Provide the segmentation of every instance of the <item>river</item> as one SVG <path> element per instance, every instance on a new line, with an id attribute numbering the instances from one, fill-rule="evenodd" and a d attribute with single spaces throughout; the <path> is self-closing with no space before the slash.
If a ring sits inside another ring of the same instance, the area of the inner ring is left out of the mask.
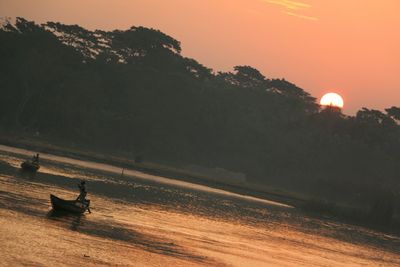
<path id="1" fill-rule="evenodd" d="M 0 260 L 0 266 L 400 266 L 400 237 L 348 224 L 331 219 L 308 215 L 293 207 L 276 202 L 238 194 L 205 186 L 147 174 L 132 170 L 124 170 L 123 176 L 119 167 L 51 155 L 41 154 L 42 167 L 36 175 L 21 172 L 19 164 L 35 152 L 0 145 Z M 86 179 L 92 213 L 79 216 L 52 212 L 49 199 L 50 193 L 66 199 L 75 199 L 78 193 L 77 185 L 81 179 Z"/>

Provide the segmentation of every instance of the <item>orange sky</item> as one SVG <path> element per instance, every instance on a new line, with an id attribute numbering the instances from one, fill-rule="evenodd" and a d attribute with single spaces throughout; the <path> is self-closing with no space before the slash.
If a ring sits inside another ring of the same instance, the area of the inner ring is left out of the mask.
<path id="1" fill-rule="evenodd" d="M 184 55 L 193 58 L 217 71 L 222 70 L 231 70 L 234 65 L 250 65 L 259 69 L 268 77 L 279 78 L 283 77 L 303 88 L 319 99 L 323 93 L 331 91 L 341 94 L 345 101 L 344 113 L 353 114 L 363 106 L 381 109 L 394 105 L 400 106 L 400 16 L 396 13 L 400 11 L 400 0 L 64 0 L 0 0 L 0 16 L 21 16 L 38 22 L 57 21 L 68 24 L 78 24 L 91 29 L 125 29 L 133 25 L 140 25 L 159 29 L 181 41 Z"/>

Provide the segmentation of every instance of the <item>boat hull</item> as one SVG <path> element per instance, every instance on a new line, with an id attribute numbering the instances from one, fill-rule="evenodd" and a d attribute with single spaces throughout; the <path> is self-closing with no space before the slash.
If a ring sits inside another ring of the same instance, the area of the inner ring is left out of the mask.
<path id="1" fill-rule="evenodd" d="M 51 203 L 53 210 L 60 211 L 65 211 L 73 213 L 83 213 L 87 210 L 88 210 L 90 204 L 90 200 L 88 200 L 84 203 L 74 200 L 64 200 L 55 196 L 51 194 L 50 197 Z"/>
<path id="2" fill-rule="evenodd" d="M 26 162 L 21 163 L 21 167 L 23 170 L 35 172 L 40 168 L 39 164 L 34 163 L 29 161 L 24 161 Z"/>

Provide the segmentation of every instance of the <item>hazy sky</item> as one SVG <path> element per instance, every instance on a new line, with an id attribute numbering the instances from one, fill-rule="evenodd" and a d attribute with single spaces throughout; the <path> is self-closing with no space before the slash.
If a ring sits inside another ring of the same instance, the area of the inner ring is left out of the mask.
<path id="1" fill-rule="evenodd" d="M 345 101 L 344 113 L 353 114 L 363 106 L 381 109 L 394 105 L 400 106 L 400 14 L 400 0 L 85 0 L 0 0 L 0 16 L 21 16 L 37 22 L 56 21 L 68 24 L 78 24 L 90 29 L 125 29 L 136 24 L 159 29 L 182 42 L 183 55 L 197 59 L 201 63 L 216 70 L 231 70 L 234 65 L 250 65 L 256 67 L 268 77 L 275 78 L 285 78 L 303 88 L 319 99 L 323 93 L 331 91 L 341 94 Z"/>

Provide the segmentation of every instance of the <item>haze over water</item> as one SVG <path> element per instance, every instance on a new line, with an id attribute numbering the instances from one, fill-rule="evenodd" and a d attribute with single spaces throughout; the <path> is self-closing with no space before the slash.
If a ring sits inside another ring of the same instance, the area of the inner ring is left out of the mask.
<path id="1" fill-rule="evenodd" d="M 322 218 L 311 217 L 291 207 L 257 200 L 197 186 L 163 181 L 162 177 L 157 181 L 136 171 L 135 177 L 118 175 L 92 168 L 79 167 L 77 161 L 71 160 L 74 164 L 53 161 L 61 158 L 48 156 L 38 174 L 32 176 L 20 172 L 18 166 L 24 157 L 10 152 L 8 147 L 9 152 L 1 151 L 0 158 L 0 241 L 3 247 L 0 251 L 1 265 L 6 266 L 26 265 L 31 266 L 80 266 L 84 265 L 109 266 L 195 266 L 199 265 L 236 266 L 400 266 L 400 238 Z M 77 196 L 76 184 L 83 178 L 88 181 L 89 197 L 92 203 L 92 213 L 80 216 L 52 213 L 49 201 L 49 193 L 71 200 Z"/>

